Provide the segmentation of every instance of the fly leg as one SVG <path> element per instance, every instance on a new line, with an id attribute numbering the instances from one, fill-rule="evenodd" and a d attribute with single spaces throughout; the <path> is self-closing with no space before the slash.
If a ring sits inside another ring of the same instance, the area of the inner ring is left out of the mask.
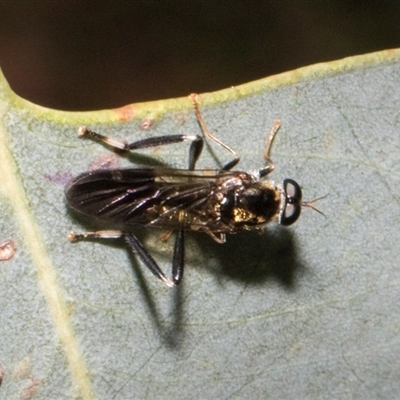
<path id="1" fill-rule="evenodd" d="M 121 231 L 107 230 L 102 231 L 86 232 L 82 234 L 76 234 L 72 231 L 68 236 L 69 240 L 73 242 L 89 239 L 114 239 L 123 237 L 128 245 L 131 249 L 154 275 L 168 286 L 172 287 L 180 283 L 183 272 L 183 236 L 181 237 L 177 236 L 174 254 L 173 265 L 172 269 L 173 273 L 172 280 L 166 276 L 153 258 L 144 247 L 137 237 L 132 233 L 126 233 Z"/>
<path id="2" fill-rule="evenodd" d="M 72 232 L 69 236 L 70 241 L 75 241 L 93 238 L 109 238 L 124 237 L 126 242 L 132 250 L 142 261 L 147 266 L 151 272 L 167 285 L 171 287 L 179 284 L 183 276 L 184 264 L 184 234 L 183 230 L 177 231 L 172 264 L 172 280 L 166 277 L 153 258 L 143 246 L 136 236 L 130 233 L 129 234 L 117 231 L 110 231 L 88 232 L 83 234 L 77 235 Z M 191 141 L 189 152 L 189 161 L 188 170 L 194 170 L 196 163 L 202 152 L 204 142 L 202 137 L 198 135 L 170 135 L 157 137 L 153 137 L 129 143 L 108 137 L 90 130 L 82 126 L 79 130 L 79 136 L 86 136 L 96 140 L 102 141 L 113 148 L 125 151 L 130 151 L 177 143 L 187 141 Z"/>
<path id="3" fill-rule="evenodd" d="M 132 250 L 142 261 L 146 266 L 154 275 L 168 286 L 171 287 L 178 285 L 183 277 L 184 263 L 184 234 L 182 229 L 177 234 L 175 242 L 172 265 L 172 279 L 170 279 L 165 275 L 156 262 L 133 233 L 125 233 L 124 235 L 126 243 L 130 246 Z"/>
<path id="4" fill-rule="evenodd" d="M 173 256 L 172 269 L 172 278 L 174 285 L 178 285 L 183 277 L 184 265 L 184 230 L 178 230 L 176 236 Z"/>
<path id="5" fill-rule="evenodd" d="M 159 279 L 168 286 L 172 287 L 178 284 L 173 277 L 173 280 L 169 279 L 163 272 L 153 258 L 143 246 L 136 236 L 132 233 L 126 233 L 124 235 L 126 243 L 129 245 L 133 252 L 133 253 L 137 255 L 151 272 Z"/>
<path id="6" fill-rule="evenodd" d="M 232 169 L 236 165 L 237 165 L 240 160 L 240 158 L 236 152 L 227 145 L 221 141 L 212 134 L 207 127 L 203 118 L 200 112 L 199 107 L 197 100 L 197 94 L 191 94 L 190 97 L 198 122 L 205 136 L 209 139 L 215 142 L 233 155 L 234 159 L 227 163 L 221 170 L 227 171 Z"/>
<path id="7" fill-rule="evenodd" d="M 84 136 L 101 141 L 113 148 L 129 152 L 135 150 L 167 145 L 187 141 L 192 141 L 189 152 L 189 170 L 193 170 L 197 161 L 201 154 L 204 142 L 201 136 L 197 135 L 168 135 L 148 138 L 130 143 L 108 137 L 90 130 L 83 126 L 78 129 L 79 136 Z"/>
<path id="8" fill-rule="evenodd" d="M 124 236 L 124 234 L 122 231 L 112 230 L 104 230 L 100 231 L 86 232 L 81 234 L 77 234 L 71 231 L 68 235 L 68 239 L 72 242 L 75 242 L 88 239 L 115 239 Z"/>
<path id="9" fill-rule="evenodd" d="M 266 163 L 266 166 L 259 171 L 259 177 L 263 177 L 267 175 L 272 172 L 275 168 L 275 164 L 270 157 L 270 153 L 273 141 L 274 138 L 276 134 L 280 127 L 280 122 L 279 120 L 275 120 L 273 126 L 270 131 L 266 142 L 266 146 L 264 150 L 264 159 Z"/>

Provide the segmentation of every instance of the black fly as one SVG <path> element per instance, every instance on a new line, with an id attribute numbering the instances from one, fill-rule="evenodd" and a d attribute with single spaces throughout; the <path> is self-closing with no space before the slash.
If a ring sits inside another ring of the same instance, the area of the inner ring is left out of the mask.
<path id="1" fill-rule="evenodd" d="M 99 134 L 82 127 L 78 130 L 80 135 L 100 140 L 117 149 L 128 151 L 187 141 L 191 141 L 188 170 L 166 168 L 147 168 L 96 170 L 83 173 L 71 181 L 66 188 L 66 197 L 70 206 L 79 212 L 103 222 L 108 226 L 119 230 L 105 230 L 80 234 L 70 233 L 68 238 L 72 241 L 87 239 L 123 237 L 132 250 L 137 255 L 153 274 L 169 286 L 178 285 L 182 279 L 184 266 L 184 230 L 203 231 L 219 243 L 225 243 L 227 233 L 234 234 L 242 230 L 259 229 L 272 220 L 276 220 L 282 225 L 291 225 L 299 218 L 302 205 L 313 207 L 311 202 L 302 202 L 302 194 L 300 186 L 291 179 L 284 180 L 282 185 L 278 185 L 271 181 L 261 179 L 274 170 L 275 166 L 269 156 L 271 146 L 274 136 L 280 126 L 277 120 L 268 137 L 264 155 L 266 166 L 255 173 L 231 170 L 239 161 L 239 157 L 234 151 L 211 134 L 207 128 L 199 110 L 195 95 L 190 95 L 198 122 L 205 136 L 220 145 L 233 155 L 233 159 L 220 170 L 195 170 L 195 166 L 203 147 L 203 138 L 198 135 L 172 135 L 150 138 L 128 144 Z M 135 235 L 134 230 L 137 225 L 163 229 L 176 234 L 172 265 L 172 279 L 168 278 Z"/>

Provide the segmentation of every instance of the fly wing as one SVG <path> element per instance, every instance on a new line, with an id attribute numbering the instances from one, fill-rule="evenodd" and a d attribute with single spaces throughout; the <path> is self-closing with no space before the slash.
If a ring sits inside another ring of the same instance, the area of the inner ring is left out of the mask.
<path id="1" fill-rule="evenodd" d="M 142 224 L 171 229 L 179 227 L 185 229 L 185 225 L 192 223 L 204 224 L 199 218 L 204 218 L 204 208 L 216 183 L 221 176 L 215 170 L 205 176 L 201 171 L 193 171 L 159 168 L 100 170 L 83 173 L 69 183 L 66 188 L 66 197 L 71 207 L 79 212 L 116 225 Z"/>

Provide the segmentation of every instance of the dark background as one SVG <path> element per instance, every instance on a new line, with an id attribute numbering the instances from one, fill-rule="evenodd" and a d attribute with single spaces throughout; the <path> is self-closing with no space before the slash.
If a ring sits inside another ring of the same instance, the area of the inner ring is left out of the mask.
<path id="1" fill-rule="evenodd" d="M 193 92 L 214 91 L 311 64 L 400 46 L 400 1 L 334 0 L 248 0 L 100 1 L 57 0 L 37 1 L 0 1 L 0 65 L 13 90 L 21 96 L 35 103 L 54 108 L 68 110 L 85 110 L 117 107 L 129 103 L 183 96 Z"/>

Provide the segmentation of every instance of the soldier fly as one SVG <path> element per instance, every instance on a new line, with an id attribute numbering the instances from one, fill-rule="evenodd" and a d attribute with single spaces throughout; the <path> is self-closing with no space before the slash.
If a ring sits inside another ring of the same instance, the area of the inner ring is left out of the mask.
<path id="1" fill-rule="evenodd" d="M 302 202 L 302 192 L 300 186 L 293 179 L 285 179 L 281 185 L 262 179 L 273 171 L 275 166 L 269 155 L 273 139 L 281 123 L 276 121 L 268 136 L 264 156 L 267 165 L 255 173 L 231 170 L 241 160 L 236 152 L 213 135 L 208 129 L 200 112 L 195 95 L 190 95 L 197 119 L 205 137 L 215 142 L 229 152 L 234 158 L 220 170 L 196 170 L 195 165 L 202 151 L 204 141 L 200 135 L 171 135 L 149 138 L 129 143 L 110 138 L 81 127 L 78 135 L 101 141 L 116 149 L 129 152 L 135 150 L 176 143 L 190 141 L 188 169 L 175 169 L 162 167 L 126 169 L 97 170 L 81 173 L 66 186 L 66 197 L 70 207 L 81 213 L 94 218 L 115 230 L 105 230 L 80 234 L 70 233 L 68 238 L 73 242 L 88 239 L 111 239 L 123 237 L 131 249 L 154 275 L 170 287 L 178 285 L 182 279 L 184 267 L 184 231 L 203 231 L 217 242 L 223 244 L 226 240 L 226 234 L 234 234 L 243 230 L 256 229 L 260 230 L 270 221 L 275 220 L 282 225 L 291 225 L 299 218 L 302 206 L 313 207 L 310 202 Z M 172 277 L 168 278 L 134 233 L 137 225 L 154 228 L 176 233 L 172 264 Z"/>

